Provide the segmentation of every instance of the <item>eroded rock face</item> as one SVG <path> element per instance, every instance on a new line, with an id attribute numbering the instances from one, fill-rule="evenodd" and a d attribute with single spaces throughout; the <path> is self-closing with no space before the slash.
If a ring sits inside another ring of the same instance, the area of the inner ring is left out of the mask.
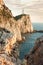
<path id="1" fill-rule="evenodd" d="M 21 62 L 18 57 L 19 56 L 19 52 L 17 46 L 18 48 L 18 44 L 17 43 L 13 45 L 12 45 L 8 43 L 10 38 L 14 37 L 13 36 L 13 34 L 11 32 L 4 28 L 0 28 L 0 65 L 20 65 L 21 63 Z"/>
<path id="2" fill-rule="evenodd" d="M 25 65 L 43 65 L 43 37 L 39 38 L 36 40 L 36 41 L 35 45 L 33 49 L 30 53 L 31 54 L 26 55 L 25 58 L 27 62 L 27 64 Z"/>
<path id="3" fill-rule="evenodd" d="M 10 57 L 6 54 L 6 50 L 5 47 L 8 43 L 10 37 L 11 39 L 13 36 L 13 35 L 10 31 L 6 30 L 8 29 L 0 28 L 0 65 L 15 65 L 16 64 L 12 62 Z M 10 46 L 9 45 L 9 47 L 10 47 Z M 10 49 L 9 48 L 9 50 L 10 50 Z M 10 64 L 10 63 L 11 63 L 12 64 Z"/>
<path id="4" fill-rule="evenodd" d="M 0 9 L 0 27 L 5 28 L 12 32 L 14 35 L 14 37 L 12 37 L 16 40 L 15 41 L 19 40 L 18 41 L 22 39 L 20 30 L 19 29 L 16 23 L 16 19 L 15 21 L 10 10 L 4 5 L 2 5 Z M 18 37 L 17 35 L 18 33 Z M 19 31 L 18 32 L 18 30 L 19 30 Z"/>
<path id="5" fill-rule="evenodd" d="M 13 36 L 8 38 L 6 41 L 7 41 L 7 43 L 4 48 L 5 49 L 5 53 L 9 54 L 7 55 L 11 54 L 11 52 L 14 46 L 17 41 L 21 41 L 22 39 L 21 32 L 18 26 L 16 21 L 13 17 L 11 12 L 5 5 L 1 5 L 0 10 L 0 28 L 3 28 L 9 31 L 13 34 Z"/>
<path id="6" fill-rule="evenodd" d="M 15 59 L 18 57 L 19 53 L 20 52 L 16 51 L 18 49 L 14 50 L 16 49 L 13 50 L 14 47 L 15 49 L 16 42 L 17 41 L 21 41 L 22 39 L 20 30 L 18 26 L 17 25 L 16 21 L 13 17 L 11 12 L 6 6 L 1 4 L 0 9 L 0 65 L 21 65 L 17 63 L 20 63 Z M 12 55 L 12 53 L 13 53 L 13 54 Z M 20 59 L 18 59 L 18 60 L 19 60 Z"/>
<path id="7" fill-rule="evenodd" d="M 2 45 L 5 46 L 2 44 L 7 44 L 8 40 L 7 42 L 8 39 L 13 37 L 13 35 L 10 31 L 6 30 L 8 29 L 0 28 L 0 45 L 1 43 L 0 47 L 3 47 L 2 46 Z M 2 49 L 0 48 L 0 50 Z"/>
<path id="8" fill-rule="evenodd" d="M 16 64 L 12 62 L 10 57 L 6 56 L 5 54 L 1 54 L 0 57 L 0 65 L 14 65 Z"/>
<path id="9" fill-rule="evenodd" d="M 2 46 L 0 48 L 1 48 L 0 51 L 0 65 L 21 65 L 19 61 L 18 63 L 19 60 L 20 62 L 19 58 L 18 61 L 17 61 L 17 57 L 19 54 L 20 53 L 16 52 L 16 50 L 14 49 L 12 48 L 16 48 L 15 47 L 16 41 L 21 41 L 22 40 L 21 31 L 23 33 L 30 32 L 32 30 L 28 27 L 28 23 L 30 25 L 28 22 L 27 20 L 28 16 L 26 15 L 22 17 L 19 21 L 16 21 L 12 15 L 11 11 L 1 2 L 4 0 L 0 0 L 1 1 L 0 6 L 0 29 L 1 27 L 0 34 L 0 44 L 2 44 Z M 14 50 L 15 50 L 15 51 L 11 51 Z M 4 43 L 4 47 L 3 45 Z M 26 18 L 26 19 L 25 20 L 25 18 Z M 27 22 L 26 23 L 26 21 L 27 21 Z M 30 27 L 31 27 L 32 26 L 30 26 Z M 14 53 L 14 54 L 13 55 L 13 53 Z M 10 55 L 11 55 L 11 56 L 10 57 Z M 13 58 L 12 59 L 12 57 L 13 57 Z M 15 62 L 15 60 L 16 60 L 16 61 Z"/>
<path id="10" fill-rule="evenodd" d="M 17 21 L 19 27 L 22 33 L 33 32 L 33 28 L 32 24 L 30 20 L 30 16 L 25 14 L 17 16 L 15 18 Z"/>

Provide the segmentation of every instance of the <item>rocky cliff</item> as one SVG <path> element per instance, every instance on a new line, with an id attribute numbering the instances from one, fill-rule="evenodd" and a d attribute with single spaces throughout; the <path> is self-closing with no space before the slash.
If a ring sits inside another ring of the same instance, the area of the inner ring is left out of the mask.
<path id="1" fill-rule="evenodd" d="M 9 7 L 4 6 L 6 5 L 1 3 L 0 6 L 0 65 L 17 65 L 18 64 L 19 65 L 20 62 L 19 61 L 18 63 L 19 59 L 16 60 L 16 58 L 18 58 L 19 53 L 17 48 L 15 47 L 17 47 L 16 43 L 17 41 L 21 41 L 22 39 L 21 32 L 18 26 L 17 25 L 16 21 L 13 17 L 11 11 L 7 8 Z M 1 2 L 2 2 L 2 1 L 1 0 Z"/>
<path id="2" fill-rule="evenodd" d="M 13 37 L 13 34 L 11 32 L 4 28 L 0 28 L 0 65 L 20 65 L 21 63 L 21 62 L 18 57 L 19 56 L 18 45 L 19 47 L 18 43 L 14 44 L 13 46 L 8 43 L 8 40 Z M 7 48 L 6 49 L 6 47 L 7 47 Z"/>
<path id="3" fill-rule="evenodd" d="M 19 27 L 21 31 L 21 33 L 26 33 L 29 32 L 27 33 L 33 32 L 33 28 L 32 24 L 30 20 L 30 16 L 26 14 L 22 14 L 15 17 L 15 18 L 17 21 Z"/>
<path id="4" fill-rule="evenodd" d="M 3 28 L 7 29 L 9 31 L 13 34 L 13 37 L 8 40 L 8 42 L 11 46 L 12 45 L 15 43 L 17 42 L 15 41 L 21 41 L 22 39 L 21 33 L 19 27 L 17 25 L 16 20 L 14 20 L 14 19 L 11 12 L 5 5 L 1 5 L 0 10 L 0 27 Z M 6 45 L 8 46 L 10 45 Z M 9 47 L 5 47 L 7 48 Z M 7 51 L 7 50 L 6 49 L 6 51 Z"/>
<path id="5" fill-rule="evenodd" d="M 22 14 L 22 17 L 16 21 L 13 16 L 11 12 L 8 8 L 8 6 L 7 8 L 4 4 L 2 5 L 1 3 L 0 12 L 0 27 L 3 28 L 7 29 L 8 30 L 12 33 L 13 33 L 13 37 L 8 40 L 8 42 L 10 45 L 14 45 L 13 44 L 17 42 L 15 41 L 21 41 L 22 39 L 21 33 L 32 32 L 33 32 L 33 29 L 29 16 L 24 14 L 23 16 Z M 19 17 L 19 16 L 18 15 L 18 17 Z M 16 17 L 15 16 L 15 18 L 16 18 Z M 9 45 L 8 44 L 8 46 L 9 46 Z M 6 48 L 7 48 L 7 47 L 6 46 Z M 6 49 L 6 51 L 7 51 L 7 50 Z"/>
<path id="6" fill-rule="evenodd" d="M 25 58 L 25 62 L 26 60 L 25 64 L 28 65 L 43 65 L 43 37 L 37 39 L 34 47 L 30 52 L 30 54 L 26 55 Z"/>
<path id="7" fill-rule="evenodd" d="M 16 21 L 13 16 L 11 12 L 8 8 L 9 7 L 6 7 L 3 1 L 4 0 L 0 0 L 0 65 L 20 65 L 21 61 L 18 59 L 17 58 L 19 54 L 17 50 L 18 50 L 17 47 L 16 41 L 17 43 L 17 41 L 21 41 L 22 40 L 22 36 L 21 33 L 32 32 L 33 30 L 32 26 L 31 28 L 32 24 L 30 26 L 30 22 L 31 24 L 29 17 L 28 19 L 28 15 L 23 16 L 25 15 L 23 15 L 20 19 Z M 26 17 L 26 21 L 25 19 Z M 16 46 L 16 50 L 15 48 Z M 31 31 L 31 29 L 32 29 L 32 30 Z"/>

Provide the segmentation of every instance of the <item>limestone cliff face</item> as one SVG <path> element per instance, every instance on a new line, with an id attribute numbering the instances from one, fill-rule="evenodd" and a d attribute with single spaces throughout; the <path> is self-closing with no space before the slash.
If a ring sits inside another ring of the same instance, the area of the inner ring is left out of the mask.
<path id="1" fill-rule="evenodd" d="M 16 21 L 13 17 L 11 12 L 5 5 L 1 5 L 0 10 L 0 27 L 3 28 L 7 29 L 9 31 L 13 34 L 13 37 L 8 39 L 8 43 L 5 47 L 7 54 L 9 51 L 9 54 L 12 48 L 14 43 L 16 43 L 16 41 L 21 41 L 22 39 L 21 33 L 19 27 L 17 25 Z M 11 49 L 10 47 L 11 45 Z"/>
<path id="2" fill-rule="evenodd" d="M 2 36 L 0 37 L 0 43 L 2 44 L 2 43 L 5 43 L 4 47 L 2 47 L 2 49 L 0 50 L 0 65 L 20 65 L 20 64 L 18 64 L 18 62 L 19 60 L 17 61 L 17 60 L 15 60 L 15 57 L 17 57 L 18 56 L 18 54 L 16 55 L 17 52 L 14 52 L 14 56 L 9 56 L 12 55 L 12 51 L 16 44 L 16 41 L 21 41 L 22 40 L 21 31 L 22 33 L 31 32 L 33 31 L 32 25 L 29 18 L 28 18 L 28 15 L 24 15 L 17 22 L 12 15 L 11 11 L 7 8 L 3 2 L 3 0 L 0 0 L 0 28 L 1 28 L 0 34 L 1 33 Z M 9 34 L 11 34 L 9 35 Z M 14 56 L 15 56 L 15 57 Z"/>
<path id="3" fill-rule="evenodd" d="M 17 43 L 13 45 L 9 44 L 8 41 L 9 39 L 13 37 L 13 34 L 11 32 L 4 28 L 0 28 L 0 65 L 19 65 L 21 64 L 21 62 L 18 58 L 19 54 L 18 48 L 16 47 L 18 47 L 18 43 Z M 16 59 L 17 59 L 17 60 L 16 61 Z M 11 63 L 12 64 L 10 64 L 10 63 Z"/>
<path id="4" fill-rule="evenodd" d="M 15 18 L 17 21 L 19 27 L 22 33 L 33 32 L 33 28 L 32 24 L 30 20 L 30 16 L 25 14 L 21 14 L 23 15 L 16 16 Z"/>
<path id="5" fill-rule="evenodd" d="M 16 19 L 15 21 L 10 10 L 4 5 L 2 7 L 1 5 L 0 12 L 0 27 L 5 28 L 12 32 L 15 36 L 13 37 L 17 37 L 16 32 L 18 33 L 19 37 L 18 38 L 21 38 L 21 34 L 19 29 L 19 32 L 17 28 L 19 27 L 16 25 Z M 21 40 L 22 39 L 20 39 L 20 40 Z"/>
<path id="6" fill-rule="evenodd" d="M 22 40 L 21 33 L 19 27 L 17 26 L 16 20 L 13 18 L 11 11 L 5 5 L 1 4 L 1 6 L 0 6 L 0 28 L 1 28 L 0 35 L 2 35 L 2 36 L 0 36 L 0 44 L 2 44 L 0 47 L 1 49 L 0 49 L 0 65 L 20 65 L 20 64 L 18 64 L 18 61 L 16 61 L 16 58 L 14 58 L 18 56 L 18 53 L 17 52 L 14 53 L 14 56 L 12 55 L 12 52 L 14 47 L 15 49 L 16 41 L 21 41 Z M 3 46 L 3 44 L 5 45 Z M 11 57 L 10 55 L 12 55 Z M 16 56 L 14 57 L 14 56 Z M 9 35 L 10 34 L 10 35 Z M 14 51 L 15 51 L 15 50 Z"/>
<path id="7" fill-rule="evenodd" d="M 30 54 L 29 54 L 25 56 L 26 62 L 27 64 L 25 65 L 43 65 L 43 35 L 42 37 L 37 39 L 34 47 L 31 51 Z"/>

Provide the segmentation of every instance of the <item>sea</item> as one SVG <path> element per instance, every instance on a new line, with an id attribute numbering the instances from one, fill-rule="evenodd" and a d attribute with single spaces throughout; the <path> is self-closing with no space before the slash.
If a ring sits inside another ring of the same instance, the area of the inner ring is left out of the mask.
<path id="1" fill-rule="evenodd" d="M 22 60 L 25 56 L 26 55 L 30 52 L 30 49 L 31 51 L 33 47 L 34 47 L 36 39 L 42 36 L 43 36 L 43 33 L 38 32 L 36 33 L 29 34 L 29 33 L 23 35 L 26 37 L 25 41 L 20 44 L 19 51 L 20 53 L 19 58 Z M 43 30 L 43 23 L 32 23 L 33 25 L 34 30 Z"/>

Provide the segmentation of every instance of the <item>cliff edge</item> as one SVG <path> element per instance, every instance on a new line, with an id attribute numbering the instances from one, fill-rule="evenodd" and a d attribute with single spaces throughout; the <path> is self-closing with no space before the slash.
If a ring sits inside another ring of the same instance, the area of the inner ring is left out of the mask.
<path id="1" fill-rule="evenodd" d="M 26 14 L 22 14 L 15 17 L 15 18 L 17 21 L 19 27 L 21 31 L 21 33 L 28 33 L 26 32 L 30 33 L 33 32 L 33 28 L 30 18 L 30 16 Z"/>

